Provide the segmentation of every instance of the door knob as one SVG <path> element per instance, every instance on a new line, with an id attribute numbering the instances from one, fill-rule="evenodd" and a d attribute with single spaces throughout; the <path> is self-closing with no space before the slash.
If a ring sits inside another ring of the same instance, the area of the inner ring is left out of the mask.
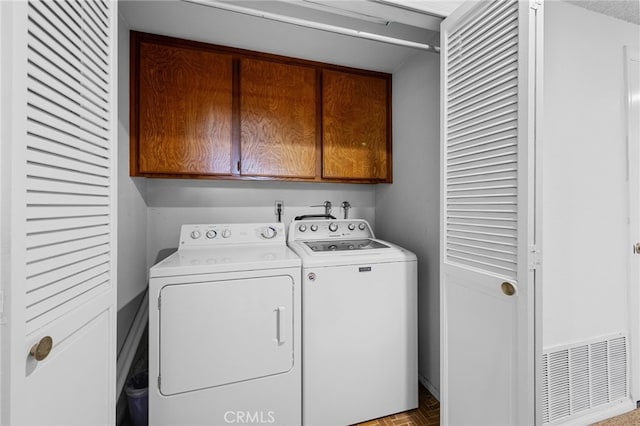
<path id="1" fill-rule="evenodd" d="M 53 345 L 53 339 L 49 336 L 45 336 L 37 343 L 32 347 L 30 351 L 30 355 L 35 358 L 36 361 L 41 361 L 45 359 L 49 354 L 51 350 Z"/>
<path id="2" fill-rule="evenodd" d="M 516 288 L 512 283 L 508 282 L 503 282 L 501 285 L 501 289 L 504 294 L 508 296 L 513 296 L 516 292 Z"/>

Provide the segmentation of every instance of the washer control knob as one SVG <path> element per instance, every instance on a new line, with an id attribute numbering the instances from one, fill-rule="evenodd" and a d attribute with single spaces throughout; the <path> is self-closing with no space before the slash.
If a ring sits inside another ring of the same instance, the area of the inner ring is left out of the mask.
<path id="1" fill-rule="evenodd" d="M 337 224 L 332 222 L 332 223 L 329 224 L 329 229 L 332 233 L 333 232 L 337 231 L 338 227 L 338 225 Z"/>
<path id="2" fill-rule="evenodd" d="M 348 229 L 352 231 L 355 230 L 355 224 L 351 223 L 348 224 Z"/>
<path id="3" fill-rule="evenodd" d="M 277 234 L 277 230 L 274 228 L 270 226 L 266 227 L 265 227 L 261 233 L 261 236 L 266 239 L 273 239 Z"/>
<path id="4" fill-rule="evenodd" d="M 365 223 L 361 222 L 358 226 L 359 230 L 365 230 L 366 228 L 366 227 Z"/>
<path id="5" fill-rule="evenodd" d="M 231 230 L 229 229 L 224 229 L 222 232 L 222 236 L 223 238 L 227 238 L 231 237 Z"/>
<path id="6" fill-rule="evenodd" d="M 199 239 L 201 236 L 202 235 L 200 231 L 196 230 L 193 230 L 190 235 L 192 239 Z"/>
<path id="7" fill-rule="evenodd" d="M 206 236 L 208 239 L 212 239 L 216 237 L 217 236 L 217 232 L 214 230 L 210 230 L 206 232 Z"/>
<path id="8" fill-rule="evenodd" d="M 310 231 L 316 232 L 318 229 L 318 225 L 316 224 L 312 224 L 310 228 L 312 230 Z"/>
<path id="9" fill-rule="evenodd" d="M 302 224 L 300 224 L 298 228 L 299 231 L 301 232 L 305 232 L 307 228 L 306 225 Z"/>

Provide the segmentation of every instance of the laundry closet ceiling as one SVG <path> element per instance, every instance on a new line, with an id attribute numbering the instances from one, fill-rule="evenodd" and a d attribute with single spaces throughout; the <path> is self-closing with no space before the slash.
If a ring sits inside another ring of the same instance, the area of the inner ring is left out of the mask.
<path id="1" fill-rule="evenodd" d="M 246 49 L 365 69 L 387 72 L 392 72 L 409 57 L 421 51 L 439 46 L 439 26 L 444 16 L 462 2 L 391 0 L 355 0 L 351 1 L 321 0 L 236 1 L 198 0 L 153 1 L 149 0 L 119 0 L 119 8 L 131 29 Z M 333 32 L 335 28 L 349 32 L 361 32 L 384 41 L 379 41 Z"/>

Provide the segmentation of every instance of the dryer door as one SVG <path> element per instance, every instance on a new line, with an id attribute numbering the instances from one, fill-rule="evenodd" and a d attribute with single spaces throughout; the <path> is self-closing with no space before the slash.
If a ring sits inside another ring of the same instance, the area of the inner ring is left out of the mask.
<path id="1" fill-rule="evenodd" d="M 166 395 L 219 386 L 287 372 L 293 367 L 293 292 L 294 282 L 290 276 L 263 277 L 235 279 L 184 284 L 167 285 L 160 291 L 160 369 L 160 393 Z"/>

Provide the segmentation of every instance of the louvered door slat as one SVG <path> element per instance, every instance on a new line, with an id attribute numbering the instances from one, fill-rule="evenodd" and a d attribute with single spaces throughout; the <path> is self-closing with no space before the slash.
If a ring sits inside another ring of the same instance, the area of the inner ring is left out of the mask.
<path id="1" fill-rule="evenodd" d="M 513 99 L 508 99 L 506 100 L 502 100 L 498 102 L 491 107 L 474 114 L 469 114 L 456 120 L 451 120 L 450 128 L 455 132 L 466 129 L 473 126 L 484 123 L 490 120 L 501 117 L 505 115 L 516 111 L 517 100 Z"/>
<path id="2" fill-rule="evenodd" d="M 512 73 L 517 70 L 517 64 L 516 51 L 513 50 L 507 53 L 508 56 L 495 64 L 488 64 L 479 68 L 468 76 L 464 77 L 463 83 L 455 86 L 456 90 L 451 92 L 451 100 L 453 100 L 468 93 L 472 93 L 478 89 L 478 87 L 485 85 L 489 82 L 497 80 L 504 76 Z"/>
<path id="3" fill-rule="evenodd" d="M 75 275 L 94 268 L 99 267 L 99 265 L 109 264 L 109 255 L 103 252 L 99 252 L 91 256 L 86 257 L 80 261 L 67 265 L 63 268 L 55 269 L 39 275 L 28 277 L 27 282 L 27 289 L 32 305 L 37 302 L 38 296 L 37 290 L 45 288 L 54 285 L 63 290 L 68 285 L 68 281 L 72 279 Z"/>
<path id="4" fill-rule="evenodd" d="M 511 34 L 508 34 L 506 40 L 499 41 L 501 48 L 494 50 L 489 54 L 485 54 L 483 57 L 484 63 L 476 65 L 474 69 L 463 69 L 465 70 L 464 74 L 452 75 L 450 81 L 455 84 L 460 82 L 464 85 L 468 85 L 470 81 L 475 81 L 474 77 L 481 73 L 489 68 L 499 68 L 495 66 L 502 63 L 502 66 L 510 64 L 507 61 L 505 64 L 505 59 L 509 59 L 513 53 L 517 52 L 517 40 L 514 40 Z"/>
<path id="5" fill-rule="evenodd" d="M 51 180 L 73 182 L 83 184 L 99 186 L 105 187 L 109 187 L 109 181 L 107 178 L 65 169 L 51 165 L 29 162 L 26 167 L 27 171 L 27 175 L 32 177 Z"/>
<path id="6" fill-rule="evenodd" d="M 109 227 L 105 224 L 97 226 L 86 226 L 78 228 L 72 228 L 60 231 L 52 232 L 44 232 L 29 234 L 27 236 L 27 250 L 46 246 L 64 241 L 71 241 L 83 239 L 100 235 L 105 235 L 109 233 Z"/>
<path id="7" fill-rule="evenodd" d="M 106 262 L 82 271 L 68 278 L 66 283 L 57 282 L 36 291 L 31 291 L 27 293 L 27 307 L 33 311 L 31 312 L 36 312 L 38 308 L 42 308 L 44 305 L 36 306 L 44 300 L 50 300 L 57 295 L 59 295 L 69 288 L 74 288 L 90 280 L 105 276 L 109 270 L 109 266 Z"/>
<path id="8" fill-rule="evenodd" d="M 106 197 L 110 195 L 109 188 L 100 186 L 82 184 L 44 179 L 40 178 L 29 177 L 27 180 L 27 185 L 26 189 L 31 192 L 36 191 L 52 193 L 69 194 L 76 194 L 100 196 Z"/>
<path id="9" fill-rule="evenodd" d="M 469 55 L 472 54 L 479 43 L 496 34 L 497 31 L 514 22 L 514 14 L 512 13 L 516 7 L 512 3 L 495 1 L 491 3 L 490 7 L 486 9 L 476 17 L 468 21 L 464 28 L 449 35 L 450 56 L 448 60 L 452 68 L 460 65 L 461 56 L 461 52 L 465 52 Z M 483 25 L 476 25 L 481 21 Z"/>
<path id="10" fill-rule="evenodd" d="M 80 218 L 88 216 L 108 215 L 110 211 L 109 207 L 105 206 L 52 206 L 36 204 L 27 205 L 27 220 L 34 220 L 71 217 L 75 217 Z"/>
<path id="11" fill-rule="evenodd" d="M 102 148 L 108 148 L 109 141 L 78 126 L 73 117 L 68 120 L 58 116 L 54 115 L 46 109 L 47 105 L 38 105 L 38 102 L 33 102 L 34 98 L 30 97 L 30 121 L 40 123 L 46 127 L 58 129 L 56 131 L 64 132 L 86 142 Z M 42 134 L 46 135 L 46 129 L 41 129 Z"/>
<path id="12" fill-rule="evenodd" d="M 74 159 L 78 162 L 92 165 L 96 167 L 107 168 L 109 167 L 109 160 L 103 156 L 105 154 L 103 149 L 94 150 L 103 155 L 97 155 L 93 153 L 82 150 L 75 146 L 45 138 L 41 135 L 33 134 L 29 134 L 28 145 L 31 149 L 52 155 L 56 155 L 62 158 Z"/>
<path id="13" fill-rule="evenodd" d="M 29 75 L 38 80 L 46 83 L 50 87 L 79 103 L 81 99 L 87 99 L 86 93 L 82 93 L 79 89 L 88 90 L 86 87 L 82 87 L 81 77 L 77 74 L 71 74 L 60 67 L 60 62 L 52 60 L 52 58 L 44 56 L 36 52 L 29 57 Z M 98 96 L 94 93 L 92 97 L 100 100 L 96 102 L 83 102 L 82 106 L 99 119 L 105 120 L 105 112 L 106 104 L 104 99 L 104 95 Z"/>
<path id="14" fill-rule="evenodd" d="M 68 312 L 79 308 L 85 303 L 104 291 L 104 287 L 109 284 L 108 275 L 104 279 L 93 281 L 82 286 L 71 288 L 64 292 L 54 299 L 47 299 L 27 309 L 27 320 L 26 324 L 28 332 L 33 332 L 63 315 L 63 312 Z"/>
<path id="15" fill-rule="evenodd" d="M 473 91 L 451 97 L 450 107 L 454 111 L 462 105 L 466 105 L 468 102 L 472 104 L 478 101 L 486 98 L 487 94 L 494 94 L 513 87 L 513 82 L 517 75 L 516 71 L 512 71 L 503 76 L 492 76 L 474 86 Z"/>
<path id="16" fill-rule="evenodd" d="M 66 45 L 62 42 L 51 37 L 51 35 L 38 26 L 34 19 L 34 25 L 30 27 L 29 33 L 30 35 L 29 44 L 31 51 L 38 55 L 49 59 L 50 63 L 57 63 L 59 68 L 64 69 L 68 74 L 72 75 L 85 87 L 91 92 L 100 95 L 106 109 L 107 105 L 106 95 L 103 82 L 96 83 L 96 79 L 89 78 L 80 59 L 76 56 L 77 52 L 73 52 L 75 47 L 74 45 Z"/>
<path id="17" fill-rule="evenodd" d="M 84 194 L 72 194 L 61 192 L 48 192 L 37 190 L 32 190 L 27 192 L 27 201 L 28 205 L 45 204 L 52 206 L 77 206 L 81 207 L 86 206 L 104 206 L 109 204 L 109 197 L 104 195 Z"/>
<path id="18" fill-rule="evenodd" d="M 83 216 L 80 222 L 77 217 L 63 218 L 50 218 L 31 221 L 27 223 L 27 236 L 39 233 L 50 233 L 63 232 L 72 229 L 83 227 L 100 226 L 109 224 L 109 216 Z"/>
<path id="19" fill-rule="evenodd" d="M 100 177 L 109 177 L 109 170 L 108 168 L 80 160 L 33 149 L 31 149 L 29 157 L 31 162 L 39 164 L 54 164 L 59 168 L 63 169 L 74 170 L 77 172 Z"/>
<path id="20" fill-rule="evenodd" d="M 70 100 L 67 94 L 55 90 L 45 82 L 34 78 L 30 84 L 30 89 L 35 96 L 41 99 L 42 104 L 50 103 L 56 107 L 62 109 L 67 117 L 69 116 L 73 119 L 77 119 L 79 125 L 87 128 L 91 132 L 103 132 L 108 123 L 101 117 L 97 116 L 89 111 L 82 105 L 76 102 Z"/>
<path id="21" fill-rule="evenodd" d="M 88 39 L 93 46 L 89 48 L 99 53 L 101 63 L 107 64 L 104 58 L 107 54 L 108 46 L 104 41 L 105 37 L 106 37 L 107 25 L 101 17 L 99 13 L 95 8 L 95 2 L 87 2 L 87 6 L 89 6 L 82 9 L 85 26 L 85 32 L 88 36 L 87 41 Z"/>
<path id="22" fill-rule="evenodd" d="M 27 267 L 27 277 L 32 277 L 37 275 L 46 273 L 50 271 L 59 270 L 88 258 L 102 254 L 108 254 L 109 248 L 104 237 L 78 242 L 74 244 L 67 244 L 59 250 L 52 250 L 51 256 L 40 260 L 31 260 Z M 28 254 L 30 260 L 34 255 Z M 37 253 L 35 255 L 42 255 Z"/>
<path id="23" fill-rule="evenodd" d="M 32 120 L 45 124 L 46 126 L 53 127 L 71 134 L 75 135 L 81 139 L 98 146 L 104 147 L 108 147 L 108 141 L 103 137 L 104 129 L 88 126 L 86 121 L 80 116 L 74 114 L 62 106 L 55 103 L 51 100 L 43 98 L 37 94 L 31 92 L 28 96 L 27 100 L 32 112 Z"/>
<path id="24" fill-rule="evenodd" d="M 103 159 L 96 162 L 99 163 L 109 159 L 108 152 L 106 148 L 81 139 L 75 134 L 59 129 L 54 129 L 41 122 L 37 121 L 32 117 L 27 123 L 27 134 L 31 137 L 38 138 L 49 143 L 61 145 L 77 151 L 80 156 L 84 152 Z M 31 140 L 31 143 L 37 144 L 40 142 Z"/>

